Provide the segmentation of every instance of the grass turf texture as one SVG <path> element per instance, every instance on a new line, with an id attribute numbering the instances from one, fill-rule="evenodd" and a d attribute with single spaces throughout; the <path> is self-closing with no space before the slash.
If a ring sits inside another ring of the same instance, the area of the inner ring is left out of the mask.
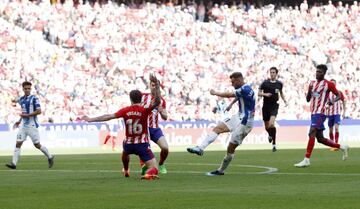
<path id="1" fill-rule="evenodd" d="M 162 208 L 166 209 L 233 208 L 316 208 L 339 209 L 360 208 L 360 149 L 350 149 L 350 158 L 346 161 L 341 161 L 341 152 L 331 152 L 327 149 L 315 149 L 311 161 L 311 166 L 307 168 L 296 168 L 292 165 L 302 160 L 305 150 L 280 150 L 274 154 L 269 150 L 243 150 L 240 147 L 224 176 L 209 177 L 204 174 L 217 168 L 223 158 L 225 151 L 215 151 L 207 152 L 201 157 L 183 152 L 174 152 L 170 153 L 167 163 L 168 174 L 160 176 L 161 180 L 149 181 L 140 180 L 138 160 L 137 156 L 131 156 L 131 178 L 124 178 L 121 172 L 122 165 L 119 154 L 69 155 L 57 155 L 53 169 L 47 169 L 47 160 L 42 156 L 22 156 L 16 171 L 11 171 L 3 165 L 10 161 L 11 157 L 0 157 L 1 166 L 0 171 L 1 184 L 0 189 L 0 208 L 9 209 L 92 209 L 133 208 L 149 209 Z M 269 174 L 258 174 L 266 168 L 250 167 L 244 165 L 263 166 L 277 168 L 279 171 Z"/>

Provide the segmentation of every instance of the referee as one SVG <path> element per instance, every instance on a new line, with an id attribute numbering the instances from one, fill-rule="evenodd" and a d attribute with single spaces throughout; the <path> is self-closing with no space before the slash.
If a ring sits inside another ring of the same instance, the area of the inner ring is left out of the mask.
<path id="1" fill-rule="evenodd" d="M 261 95 L 264 99 L 263 100 L 262 114 L 265 128 L 269 135 L 268 137 L 269 143 L 272 143 L 272 151 L 275 152 L 277 151 L 276 146 L 276 128 L 274 124 L 276 117 L 278 113 L 279 105 L 279 93 L 287 107 L 287 102 L 284 95 L 282 90 L 283 88 L 283 83 L 277 79 L 278 73 L 278 69 L 275 67 L 270 67 L 270 79 L 267 79 L 261 83 L 258 94 L 259 98 Z"/>

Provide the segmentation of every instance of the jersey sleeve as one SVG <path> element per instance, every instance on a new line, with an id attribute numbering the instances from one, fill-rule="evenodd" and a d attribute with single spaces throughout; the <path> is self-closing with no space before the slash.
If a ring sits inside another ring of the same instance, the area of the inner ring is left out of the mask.
<path id="1" fill-rule="evenodd" d="M 35 110 L 39 110 L 40 108 L 41 110 L 40 101 L 38 97 L 34 97 L 33 101 L 34 109 Z"/>
<path id="2" fill-rule="evenodd" d="M 283 89 L 283 84 L 280 80 L 279 85 L 280 83 L 279 87 L 280 85 L 280 89 L 279 89 L 281 93 Z"/>
<path id="3" fill-rule="evenodd" d="M 327 81 L 329 91 L 333 92 L 334 94 L 338 94 L 338 90 L 336 88 L 335 84 L 333 82 Z"/>
<path id="4" fill-rule="evenodd" d="M 234 93 L 236 98 L 238 98 L 242 97 L 242 92 L 243 90 L 241 86 L 240 88 L 236 89 L 235 89 Z"/>
<path id="5" fill-rule="evenodd" d="M 259 87 L 259 90 L 264 90 L 265 82 L 264 80 Z"/>
<path id="6" fill-rule="evenodd" d="M 118 118 L 123 118 L 125 114 L 126 110 L 125 112 L 125 108 L 123 108 L 119 110 L 115 113 L 115 117 Z"/>
<path id="7" fill-rule="evenodd" d="M 344 102 L 345 100 L 344 94 L 340 91 L 339 90 L 340 96 L 340 100 Z"/>

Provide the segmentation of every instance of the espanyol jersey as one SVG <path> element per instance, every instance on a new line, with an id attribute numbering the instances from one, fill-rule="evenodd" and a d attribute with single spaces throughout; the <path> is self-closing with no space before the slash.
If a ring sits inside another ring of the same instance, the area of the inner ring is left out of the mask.
<path id="1" fill-rule="evenodd" d="M 330 91 L 337 95 L 338 91 L 335 86 L 335 84 L 329 81 L 324 79 L 325 80 L 317 81 L 312 81 L 310 85 L 312 85 L 312 89 L 311 90 L 312 94 L 310 102 L 310 106 L 311 114 L 325 114 L 325 108 L 328 101 Z"/>
<path id="2" fill-rule="evenodd" d="M 246 84 L 235 90 L 235 94 L 237 99 L 238 99 L 239 110 L 239 114 L 242 119 L 241 122 L 244 125 L 248 124 L 247 123 L 249 118 L 253 118 L 255 113 L 255 96 L 254 92 L 251 87 L 247 84 Z"/>
<path id="3" fill-rule="evenodd" d="M 19 105 L 20 104 L 22 111 L 22 113 L 30 114 L 37 110 L 41 108 L 39 99 L 35 96 L 34 95 L 30 95 L 28 96 L 22 96 L 18 101 Z M 21 120 L 22 125 L 30 126 L 34 126 L 37 128 L 39 127 L 39 123 L 38 120 L 37 115 L 26 118 L 22 118 L 22 122 Z"/>

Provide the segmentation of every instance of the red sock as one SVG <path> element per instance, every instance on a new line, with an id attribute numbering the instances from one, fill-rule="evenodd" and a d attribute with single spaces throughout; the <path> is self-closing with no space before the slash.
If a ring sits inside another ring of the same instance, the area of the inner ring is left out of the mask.
<path id="1" fill-rule="evenodd" d="M 158 175 L 158 169 L 155 167 L 148 169 L 146 173 L 146 174 L 151 175 Z"/>
<path id="2" fill-rule="evenodd" d="M 340 144 L 334 142 L 334 141 L 324 138 L 322 141 L 318 141 L 321 143 L 328 146 L 335 148 L 340 148 Z"/>
<path id="3" fill-rule="evenodd" d="M 168 155 L 169 151 L 168 149 L 162 149 L 160 153 L 160 156 L 159 165 L 162 165 L 166 159 Z"/>
<path id="4" fill-rule="evenodd" d="M 339 136 L 339 132 L 335 132 L 335 143 L 338 143 Z"/>
<path id="5" fill-rule="evenodd" d="M 314 147 L 315 141 L 315 137 L 309 137 L 309 140 L 307 146 L 307 150 L 305 156 L 306 158 L 310 158 L 311 155 Z"/>
<path id="6" fill-rule="evenodd" d="M 144 163 L 145 164 L 140 158 L 140 162 L 138 163 L 140 163 L 140 167 L 143 167 Z"/>
<path id="7" fill-rule="evenodd" d="M 103 144 L 106 144 L 111 137 L 110 135 L 107 135 Z"/>
<path id="8" fill-rule="evenodd" d="M 329 136 L 330 140 L 334 141 L 334 134 L 329 132 Z"/>

